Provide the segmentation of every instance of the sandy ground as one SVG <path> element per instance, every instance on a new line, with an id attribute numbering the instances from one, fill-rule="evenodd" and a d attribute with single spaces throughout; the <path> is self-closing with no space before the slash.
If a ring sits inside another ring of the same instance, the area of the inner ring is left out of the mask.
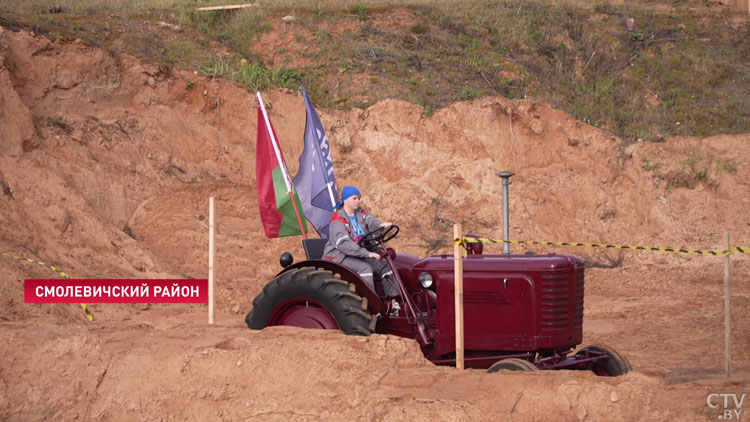
<path id="1" fill-rule="evenodd" d="M 49 268 L 0 255 L 0 299 L 0 420 L 239 420 L 404 420 L 716 420 L 722 410 L 708 408 L 705 397 L 713 393 L 750 394 L 750 257 L 732 254 L 733 379 L 724 378 L 723 257 L 547 246 L 530 248 L 540 252 L 574 253 L 588 261 L 583 344 L 609 344 L 628 357 L 635 371 L 620 378 L 599 378 L 583 372 L 497 373 L 434 366 L 423 358 L 414 341 L 381 335 L 364 338 L 284 327 L 250 332 L 242 322 L 260 288 L 279 270 L 278 256 L 285 249 L 302 256 L 299 238 L 264 239 L 258 217 L 255 187 L 255 107 L 253 93 L 222 81 L 142 63 L 76 42 L 57 42 L 0 28 L 0 215 L 0 250 L 60 267 L 73 277 L 206 277 L 208 196 L 217 196 L 218 317 L 216 326 L 207 326 L 205 305 L 90 305 L 96 321 L 87 323 L 79 305 L 23 304 L 23 279 L 57 277 Z M 629 143 L 578 121 L 541 101 L 514 101 L 497 97 L 455 104 L 426 119 L 420 107 L 391 99 L 358 111 L 318 110 L 329 135 L 338 183 L 359 185 L 368 210 L 403 227 L 394 248 L 420 256 L 450 251 L 450 222 L 461 221 L 468 230 L 489 237 L 500 237 L 500 184 L 496 171 L 514 171 L 510 202 L 512 239 L 722 249 L 725 230 L 735 245 L 750 245 L 750 134 L 671 139 L 658 143 Z M 282 90 L 263 93 L 291 171 L 295 174 L 304 126 L 304 105 L 299 93 Z"/>

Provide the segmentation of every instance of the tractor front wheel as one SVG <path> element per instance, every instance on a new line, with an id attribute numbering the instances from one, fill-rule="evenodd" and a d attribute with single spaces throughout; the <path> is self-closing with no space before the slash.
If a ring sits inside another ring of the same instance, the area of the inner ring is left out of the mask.
<path id="1" fill-rule="evenodd" d="M 613 377 L 623 375 L 627 373 L 631 370 L 631 366 L 628 360 L 622 355 L 610 347 L 602 345 L 592 345 L 585 348 L 578 352 L 578 354 L 585 353 L 586 350 L 602 353 L 606 353 L 609 357 L 606 361 L 598 361 L 593 364 L 591 369 L 596 375 Z"/>
<path id="2" fill-rule="evenodd" d="M 514 358 L 509 358 L 507 359 L 503 359 L 495 363 L 488 369 L 488 373 L 496 372 L 500 370 L 523 371 L 538 371 L 539 369 L 531 362 L 522 359 Z"/>
<path id="3" fill-rule="evenodd" d="M 370 335 L 374 330 L 377 321 L 367 309 L 367 299 L 360 296 L 355 292 L 354 285 L 342 280 L 334 273 L 310 267 L 304 267 L 287 271 L 279 275 L 265 286 L 263 290 L 253 301 L 253 308 L 247 316 L 245 320 L 249 328 L 259 330 L 269 326 L 285 325 L 307 328 L 330 329 L 339 329 L 349 335 Z"/>

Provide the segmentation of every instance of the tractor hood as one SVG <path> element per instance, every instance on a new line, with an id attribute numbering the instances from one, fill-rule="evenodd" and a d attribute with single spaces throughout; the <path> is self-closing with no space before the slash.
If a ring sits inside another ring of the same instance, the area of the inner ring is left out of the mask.
<path id="1" fill-rule="evenodd" d="M 463 261 L 464 271 L 475 272 L 517 271 L 521 272 L 559 270 L 567 269 L 573 266 L 584 266 L 583 260 L 573 255 L 566 255 L 549 254 L 545 255 L 467 255 Z M 424 271 L 452 271 L 454 266 L 454 255 L 434 255 L 423 259 L 415 264 L 413 268 Z"/>

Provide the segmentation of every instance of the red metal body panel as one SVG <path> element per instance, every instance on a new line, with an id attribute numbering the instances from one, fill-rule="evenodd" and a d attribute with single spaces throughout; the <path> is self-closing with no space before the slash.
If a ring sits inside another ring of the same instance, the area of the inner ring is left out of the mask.
<path id="1" fill-rule="evenodd" d="M 485 368 L 498 360 L 498 356 L 529 356 L 529 353 L 549 356 L 572 349 L 582 341 L 584 279 L 584 262 L 573 255 L 547 255 L 468 255 L 464 261 L 464 339 L 468 367 Z M 393 262 L 414 299 L 423 289 L 418 285 L 417 278 L 421 272 L 429 272 L 434 280 L 433 290 L 438 294 L 435 309 L 418 309 L 434 336 L 434 344 L 423 346 L 426 357 L 437 363 L 450 362 L 455 353 L 454 261 L 451 255 L 432 256 L 421 260 L 409 255 L 399 254 Z M 412 328 L 406 321 L 397 318 L 384 320 L 377 331 L 411 338 L 415 337 Z"/>

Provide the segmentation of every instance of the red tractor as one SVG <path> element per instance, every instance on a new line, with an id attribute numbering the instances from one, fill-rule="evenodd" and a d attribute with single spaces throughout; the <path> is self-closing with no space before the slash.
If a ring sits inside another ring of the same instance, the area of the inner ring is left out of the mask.
<path id="1" fill-rule="evenodd" d="M 454 259 L 452 255 L 434 255 L 423 259 L 395 251 L 384 244 L 398 234 L 398 225 L 366 235 L 360 242 L 376 248 L 393 271 L 400 293 L 400 310 L 391 309 L 391 301 L 383 295 L 382 285 L 376 278 L 374 291 L 353 271 L 342 265 L 321 259 L 325 239 L 309 239 L 302 241 L 308 259 L 295 263 L 288 251 L 281 255 L 282 270 L 253 301 L 253 308 L 245 320 L 250 329 L 281 325 L 323 329 L 339 329 L 350 335 L 390 334 L 417 340 L 427 360 L 440 365 L 456 365 L 454 278 Z M 464 335 L 465 367 L 488 368 L 490 373 L 501 369 L 520 370 L 555 369 L 590 370 L 601 376 L 619 376 L 631 370 L 628 361 L 616 351 L 604 346 L 589 346 L 572 353 L 582 341 L 584 302 L 584 261 L 572 255 L 483 255 L 480 242 L 468 246 L 468 254 L 464 260 Z"/>

